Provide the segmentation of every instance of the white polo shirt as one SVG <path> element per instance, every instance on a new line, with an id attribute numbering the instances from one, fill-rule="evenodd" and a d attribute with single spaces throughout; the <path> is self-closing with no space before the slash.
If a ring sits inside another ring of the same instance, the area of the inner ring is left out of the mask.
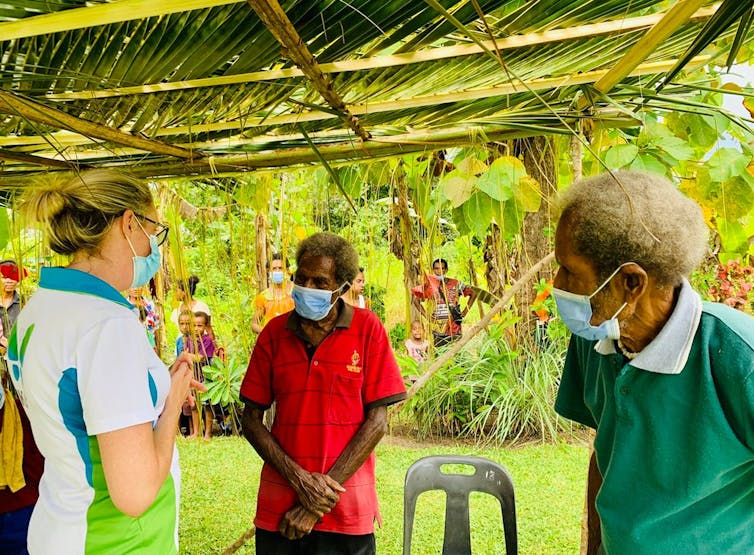
<path id="1" fill-rule="evenodd" d="M 108 493 L 96 435 L 148 422 L 154 425 L 162 411 L 170 385 L 169 372 L 151 348 L 134 308 L 120 293 L 103 281 L 86 273 L 67 268 L 43 268 L 38 290 L 23 309 L 12 332 L 7 355 L 11 376 L 29 417 L 36 442 L 45 459 L 45 467 L 29 529 L 28 542 L 30 555 L 137 554 L 169 555 L 177 553 L 177 517 L 179 478 L 177 451 L 174 452 L 171 472 L 152 506 L 139 518 L 128 517 L 114 506 Z"/>

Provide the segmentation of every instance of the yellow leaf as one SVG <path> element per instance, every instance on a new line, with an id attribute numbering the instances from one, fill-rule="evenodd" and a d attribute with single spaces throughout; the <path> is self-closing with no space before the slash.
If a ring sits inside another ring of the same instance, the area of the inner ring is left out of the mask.
<path id="1" fill-rule="evenodd" d="M 294 236 L 300 241 L 306 238 L 307 237 L 307 233 L 305 228 L 301 226 L 295 226 L 293 232 L 294 232 Z"/>
<path id="2" fill-rule="evenodd" d="M 470 198 L 476 179 L 472 176 L 464 176 L 452 175 L 442 180 L 443 186 L 443 194 L 451 203 L 454 208 L 457 208 Z"/>
<path id="3" fill-rule="evenodd" d="M 465 175 L 478 175 L 486 171 L 487 165 L 473 156 L 470 156 L 457 164 L 455 172 Z"/>
<path id="4" fill-rule="evenodd" d="M 514 197 L 519 209 L 529 212 L 535 212 L 539 210 L 541 203 L 542 197 L 540 184 L 536 180 L 526 174 L 525 176 L 520 177 L 518 185 L 514 190 Z"/>

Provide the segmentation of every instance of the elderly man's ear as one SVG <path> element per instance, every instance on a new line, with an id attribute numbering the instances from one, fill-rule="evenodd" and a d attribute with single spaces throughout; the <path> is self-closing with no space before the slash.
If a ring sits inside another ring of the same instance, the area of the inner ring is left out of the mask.
<path id="1" fill-rule="evenodd" d="M 624 301 L 630 304 L 637 302 L 640 297 L 646 292 L 648 285 L 649 278 L 645 270 L 639 265 L 631 262 L 622 268 L 618 275 L 618 283 L 622 286 L 623 290 Z"/>

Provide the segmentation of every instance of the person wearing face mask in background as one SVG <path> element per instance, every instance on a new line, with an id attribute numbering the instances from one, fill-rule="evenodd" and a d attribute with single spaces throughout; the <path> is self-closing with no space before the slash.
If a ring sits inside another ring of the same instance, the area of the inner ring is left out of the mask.
<path id="1" fill-rule="evenodd" d="M 30 555 L 80 555 L 84 553 L 177 555 L 177 516 L 179 476 L 175 437 L 179 413 L 192 385 L 203 390 L 203 386 L 193 382 L 190 359 L 182 354 L 169 371 L 151 348 L 134 308 L 120 292 L 146 284 L 160 267 L 159 246 L 166 236 L 168 228 L 160 223 L 148 185 L 131 176 L 108 170 L 94 170 L 73 175 L 66 181 L 30 186 L 22 207 L 31 219 L 40 222 L 51 251 L 71 257 L 67 267 L 46 267 L 41 270 L 39 286 L 21 312 L 11 335 L 7 356 L 11 378 L 28 415 L 36 442 L 46 461 L 30 523 L 27 543 Z"/>
<path id="2" fill-rule="evenodd" d="M 447 276 L 448 264 L 445 259 L 440 258 L 433 261 L 432 265 L 433 273 L 429 275 L 425 275 L 424 284 L 412 289 L 412 302 L 420 314 L 430 321 L 435 347 L 442 347 L 462 337 L 462 321 L 475 301 L 477 293 L 472 287 Z M 460 299 L 463 295 L 469 297 L 464 310 L 460 308 Z M 422 301 L 429 301 L 432 309 L 426 310 L 422 305 Z"/>
<path id="3" fill-rule="evenodd" d="M 722 304 L 703 302 L 687 279 L 708 253 L 708 229 L 700 207 L 663 176 L 640 172 L 618 171 L 575 183 L 562 195 L 554 249 L 559 266 L 552 291 L 560 318 L 572 332 L 555 406 L 560 415 L 597 430 L 588 476 L 587 503 L 588 554 L 626 555 L 688 553 L 754 553 L 754 318 Z"/>
<path id="4" fill-rule="evenodd" d="M 254 301 L 255 312 L 252 321 L 251 328 L 254 333 L 260 333 L 269 321 L 276 316 L 289 312 L 295 307 L 291 295 L 293 284 L 287 277 L 286 271 L 288 265 L 281 253 L 273 253 L 271 261 L 268 265 L 270 287 L 258 294 Z"/>
<path id="5" fill-rule="evenodd" d="M 387 406 L 405 398 L 405 388 L 384 327 L 372 311 L 354 309 L 340 298 L 358 273 L 358 257 L 350 243 L 333 233 L 317 233 L 302 241 L 296 253 L 297 268 L 293 288 L 294 311 L 272 319 L 262 331 L 256 343 L 240 391 L 245 408 L 242 420 L 244 435 L 265 462 L 262 470 L 255 521 L 256 553 L 375 554 L 374 521 L 380 519 L 375 484 L 375 447 L 387 428 Z M 270 432 L 263 424 L 263 414 L 275 401 L 276 413 Z"/>

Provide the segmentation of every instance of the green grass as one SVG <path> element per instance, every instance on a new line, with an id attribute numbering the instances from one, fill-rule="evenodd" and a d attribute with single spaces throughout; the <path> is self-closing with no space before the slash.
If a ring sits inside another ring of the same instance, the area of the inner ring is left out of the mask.
<path id="1" fill-rule="evenodd" d="M 586 447 L 579 445 L 533 445 L 515 448 L 480 448 L 470 445 L 444 443 L 440 445 L 416 444 L 398 437 L 385 439 L 377 449 L 377 480 L 383 526 L 376 531 L 378 551 L 381 555 L 401 554 L 403 518 L 403 483 L 406 471 L 415 460 L 432 454 L 465 454 L 486 457 L 505 466 L 514 479 L 520 552 L 527 554 L 576 554 L 579 548 L 580 528 L 588 455 Z M 181 554 L 206 555 L 219 553 L 252 526 L 261 461 L 245 440 L 238 438 L 215 438 L 210 442 L 178 440 L 183 473 L 180 532 Z M 475 493 L 471 498 L 472 552 L 481 555 L 496 555 L 504 552 L 499 505 L 493 497 Z M 444 516 L 444 493 L 428 492 L 419 497 L 415 519 L 412 554 L 439 554 L 441 550 Z M 253 539 L 236 553 L 242 554 L 254 553 Z"/>

